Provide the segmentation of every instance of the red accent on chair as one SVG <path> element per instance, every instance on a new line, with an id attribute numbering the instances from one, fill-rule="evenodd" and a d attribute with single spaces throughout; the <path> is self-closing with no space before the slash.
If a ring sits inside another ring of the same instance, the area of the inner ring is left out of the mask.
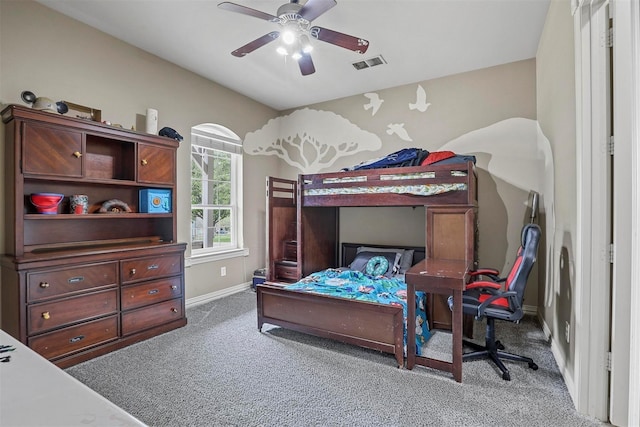
<path id="1" fill-rule="evenodd" d="M 499 277 L 496 269 L 480 269 L 471 273 L 471 277 L 485 276 L 492 280 L 475 281 L 467 285 L 463 295 L 463 313 L 472 315 L 478 320 L 486 317 L 485 346 L 463 340 L 463 344 L 474 349 L 475 351 L 463 354 L 463 360 L 469 360 L 479 358 L 488 358 L 495 363 L 502 373 L 502 378 L 510 381 L 510 373 L 501 359 L 527 362 L 529 367 L 536 371 L 538 367 L 531 358 L 504 352 L 504 345 L 495 339 L 495 319 L 517 322 L 524 316 L 523 305 L 524 293 L 528 278 L 535 262 L 541 233 L 540 227 L 535 224 L 526 224 L 522 230 L 521 235 L 521 246 L 518 250 L 513 266 L 507 277 L 503 278 Z M 451 296 L 448 301 L 451 310 L 454 304 Z"/>

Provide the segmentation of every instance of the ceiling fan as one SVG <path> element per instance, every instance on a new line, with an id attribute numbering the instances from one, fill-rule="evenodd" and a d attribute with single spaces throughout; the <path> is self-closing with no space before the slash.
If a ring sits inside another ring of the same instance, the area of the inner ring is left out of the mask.
<path id="1" fill-rule="evenodd" d="M 317 26 L 311 26 L 311 22 L 337 4 L 335 0 L 309 0 L 302 6 L 298 0 L 293 0 L 279 7 L 275 16 L 267 13 L 231 2 L 222 2 L 217 6 L 222 9 L 247 15 L 278 24 L 281 29 L 264 35 L 231 52 L 235 57 L 242 57 L 267 44 L 280 38 L 282 43 L 277 50 L 279 54 L 288 55 L 297 60 L 302 74 L 304 76 L 314 73 L 315 69 L 310 53 L 313 47 L 310 42 L 310 37 L 331 44 L 362 54 L 368 49 L 369 44 L 367 40 Z"/>

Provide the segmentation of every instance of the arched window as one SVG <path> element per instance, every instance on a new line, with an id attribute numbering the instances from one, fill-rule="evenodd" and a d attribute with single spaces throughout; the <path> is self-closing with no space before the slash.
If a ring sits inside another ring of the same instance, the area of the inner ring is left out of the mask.
<path id="1" fill-rule="evenodd" d="M 191 249 L 193 255 L 198 255 L 231 251 L 242 248 L 241 216 L 240 212 L 242 200 L 242 140 L 232 131 L 220 125 L 207 123 L 193 127 L 191 131 Z"/>

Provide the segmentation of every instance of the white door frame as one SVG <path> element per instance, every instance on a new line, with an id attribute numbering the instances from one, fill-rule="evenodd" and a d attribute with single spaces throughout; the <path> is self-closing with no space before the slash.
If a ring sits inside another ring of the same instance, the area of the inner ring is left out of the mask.
<path id="1" fill-rule="evenodd" d="M 636 165 L 640 164 L 640 77 L 640 28 L 640 4 L 636 2 L 631 2 L 629 10 L 630 22 L 631 65 L 632 82 L 631 95 L 632 99 L 631 116 L 632 124 L 631 128 L 632 162 Z M 640 405 L 636 405 L 640 400 L 640 309 L 640 287 L 636 281 L 631 290 L 630 304 L 632 308 L 630 316 L 630 344 L 629 353 L 631 357 L 629 373 L 630 382 L 629 387 L 629 406 L 628 425 L 640 425 Z M 640 260 L 640 168 L 636 167 L 633 171 L 632 181 L 633 185 L 632 200 L 632 217 L 634 222 L 633 226 L 631 255 L 633 260 Z M 632 263 L 631 277 L 637 279 L 640 275 L 640 262 Z"/>
<path id="2" fill-rule="evenodd" d="M 614 115 L 615 155 L 613 207 L 614 242 L 613 293 L 610 297 L 608 286 L 601 285 L 608 280 L 609 270 L 606 258 L 608 242 L 604 241 L 599 230 L 606 217 L 602 206 L 606 202 L 609 189 L 603 187 L 604 180 L 603 155 L 607 141 L 601 141 L 605 103 L 598 89 L 604 83 L 606 71 L 600 68 L 602 53 L 600 46 L 604 0 L 583 0 L 574 2 L 574 31 L 576 47 L 577 147 L 577 185 L 578 199 L 576 295 L 575 305 L 577 325 L 575 346 L 574 399 L 578 411 L 618 425 L 636 425 L 640 424 L 637 403 L 640 399 L 640 369 L 637 361 L 640 348 L 640 316 L 637 311 L 640 303 L 640 288 L 638 282 L 640 251 L 640 174 L 638 170 L 640 134 L 640 84 L 638 77 L 640 70 L 640 13 L 636 0 L 611 0 L 614 23 Z M 612 338 L 611 389 L 605 364 L 610 332 Z M 611 296 L 611 329 L 609 330 L 609 300 Z"/>
<path id="3" fill-rule="evenodd" d="M 612 363 L 610 405 L 610 421 L 616 425 L 640 425 L 640 367 L 640 316 L 638 312 L 640 301 L 640 285 L 638 281 L 640 253 L 640 173 L 639 167 L 640 155 L 640 7 L 637 0 L 616 0 L 614 11 L 615 27 L 614 35 L 615 87 L 614 123 L 617 143 L 616 149 L 620 148 L 619 156 L 624 160 L 619 177 L 617 168 L 614 178 L 621 184 L 620 196 L 613 199 L 617 205 L 620 228 L 614 231 L 620 245 L 616 245 L 616 260 L 614 266 L 614 283 L 612 329 Z"/>
<path id="4" fill-rule="evenodd" d="M 606 0 L 584 0 L 574 13 L 576 53 L 576 104 L 577 200 L 577 261 L 575 302 L 575 367 L 574 376 L 575 392 L 574 401 L 579 412 L 585 413 L 603 420 L 608 420 L 608 374 L 606 370 L 606 361 L 609 337 L 609 265 L 606 253 L 609 243 L 605 225 L 609 219 L 607 206 L 609 193 L 606 162 L 605 140 L 602 133 L 606 126 L 606 98 L 600 89 L 605 86 L 606 73 L 601 66 L 604 62 L 604 55 L 599 48 L 599 29 L 604 26 Z"/>

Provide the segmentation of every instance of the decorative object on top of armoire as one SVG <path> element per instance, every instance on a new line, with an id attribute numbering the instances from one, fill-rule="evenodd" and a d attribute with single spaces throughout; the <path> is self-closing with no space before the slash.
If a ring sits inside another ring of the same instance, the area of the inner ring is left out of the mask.
<path id="1" fill-rule="evenodd" d="M 155 135 L 158 131 L 158 112 L 156 109 L 148 108 L 146 111 L 146 133 Z"/>
<path id="2" fill-rule="evenodd" d="M 5 169 L 6 186 L 5 245 L 7 253 L 2 257 L 1 274 L 2 329 L 59 366 L 66 367 L 187 324 L 184 297 L 184 253 L 187 244 L 177 242 L 177 218 L 175 213 L 142 213 L 138 199 L 140 191 L 151 187 L 167 190 L 176 199 L 176 151 L 179 143 L 172 139 L 125 130 L 92 121 L 11 105 L 2 111 L 6 146 Z M 59 193 L 65 196 L 53 215 L 37 214 L 28 197 L 37 192 Z M 83 195 L 91 202 L 86 215 L 70 213 L 72 195 Z M 99 209 L 104 201 L 122 209 L 119 214 L 98 214 Z"/>

